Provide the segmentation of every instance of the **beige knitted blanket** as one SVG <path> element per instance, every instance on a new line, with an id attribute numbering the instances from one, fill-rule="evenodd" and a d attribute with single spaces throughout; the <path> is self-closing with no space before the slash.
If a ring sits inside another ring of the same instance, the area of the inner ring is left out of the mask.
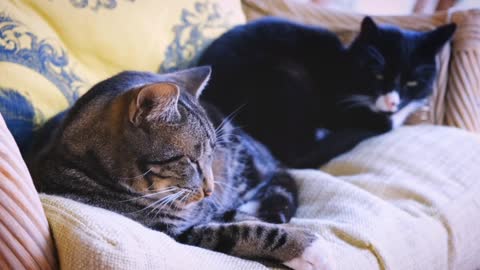
<path id="1" fill-rule="evenodd" d="M 322 236 L 330 261 L 339 269 L 433 269 L 475 269 L 480 266 L 480 170 L 480 138 L 473 134 L 453 128 L 426 126 L 406 127 L 363 143 L 349 153 L 338 158 L 320 170 L 292 170 L 300 187 L 300 207 L 292 223 L 311 228 Z M 265 269 L 266 265 L 190 246 L 178 244 L 163 233 L 150 230 L 131 220 L 111 212 L 57 197 L 42 195 L 42 201 L 55 238 L 62 269 L 249 269 Z"/>

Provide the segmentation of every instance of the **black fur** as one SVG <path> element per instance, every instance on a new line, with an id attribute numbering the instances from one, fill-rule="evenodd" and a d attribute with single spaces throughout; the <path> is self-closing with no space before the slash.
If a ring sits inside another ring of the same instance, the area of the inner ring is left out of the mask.
<path id="1" fill-rule="evenodd" d="M 225 114 L 235 114 L 234 121 L 254 137 L 263 143 L 282 161 L 288 165 L 298 167 L 310 167 L 317 166 L 350 149 L 362 140 L 392 129 L 391 113 L 375 112 L 367 106 L 345 101 L 353 95 L 368 96 L 370 104 L 379 96 L 396 89 L 401 97 L 400 109 L 413 100 L 422 100 L 431 94 L 435 71 L 435 56 L 452 35 L 456 25 L 450 24 L 426 33 L 401 30 L 397 28 L 377 25 L 368 17 L 362 22 L 361 32 L 349 47 L 344 47 L 334 33 L 322 28 L 301 25 L 277 18 L 266 18 L 232 29 L 211 44 L 199 59 L 199 65 L 212 65 L 213 73 L 202 98 L 214 104 Z M 318 127 L 332 131 L 322 140 L 317 140 L 315 135 Z M 405 86 L 410 80 L 418 83 L 416 87 Z"/>

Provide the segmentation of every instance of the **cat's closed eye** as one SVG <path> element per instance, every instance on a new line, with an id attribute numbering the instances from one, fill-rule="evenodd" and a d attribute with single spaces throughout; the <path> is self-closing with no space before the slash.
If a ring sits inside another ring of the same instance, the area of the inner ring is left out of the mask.
<path id="1" fill-rule="evenodd" d="M 416 87 L 418 84 L 418 82 L 416 81 L 407 81 L 405 85 L 408 87 Z"/>
<path id="2" fill-rule="evenodd" d="M 162 165 L 170 163 L 181 160 L 184 156 L 185 155 L 179 155 L 177 156 L 173 156 L 173 157 L 161 160 L 153 160 L 148 162 L 148 163 L 158 165 Z"/>
<path id="3" fill-rule="evenodd" d="M 181 177 L 174 171 L 170 169 L 172 168 L 164 168 L 160 165 L 151 165 L 148 170 L 147 173 L 152 175 L 158 178 L 163 179 L 177 178 Z"/>

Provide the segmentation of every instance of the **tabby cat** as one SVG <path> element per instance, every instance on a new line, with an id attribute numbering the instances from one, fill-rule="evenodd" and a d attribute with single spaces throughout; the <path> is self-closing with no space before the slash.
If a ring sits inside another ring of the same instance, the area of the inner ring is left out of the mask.
<path id="1" fill-rule="evenodd" d="M 435 56 L 454 33 L 456 26 L 452 23 L 427 32 L 406 31 L 392 26 L 379 26 L 368 16 L 362 21 L 360 33 L 348 47 L 343 46 L 336 34 L 323 28 L 303 25 L 273 17 L 258 20 L 232 29 L 213 42 L 199 59 L 199 65 L 211 65 L 213 69 L 212 77 L 202 98 L 210 102 L 226 114 L 235 113 L 234 121 L 253 137 L 267 146 L 278 159 L 288 166 L 301 167 L 315 167 L 348 150 L 364 139 L 383 133 L 401 125 L 410 113 L 420 107 L 431 93 L 436 71 Z M 318 134 L 320 129 L 329 133 Z"/>
<path id="2" fill-rule="evenodd" d="M 180 242 L 246 258 L 272 259 L 296 269 L 320 268 L 324 260 L 318 238 L 310 231 L 284 224 L 290 220 L 297 207 L 297 188 L 291 176 L 282 168 L 265 147 L 231 124 L 228 118 L 224 118 L 211 106 L 199 104 L 198 99 L 210 75 L 210 67 L 200 67 L 169 74 L 158 74 L 138 72 L 124 72 L 99 83 L 77 101 L 73 108 L 50 120 L 38 134 L 38 141 L 31 147 L 28 163 L 37 188 L 41 192 L 63 196 L 88 204 L 117 212 L 152 228 L 166 233 Z"/>

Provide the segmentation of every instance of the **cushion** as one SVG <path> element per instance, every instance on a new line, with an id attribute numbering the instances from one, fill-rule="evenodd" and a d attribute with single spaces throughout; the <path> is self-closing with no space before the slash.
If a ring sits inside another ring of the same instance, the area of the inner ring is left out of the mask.
<path id="1" fill-rule="evenodd" d="M 475 0 L 457 0 L 455 4 L 454 3 L 454 8 L 457 9 L 467 9 L 476 8 L 480 8 L 480 2 L 479 2 Z"/>
<path id="2" fill-rule="evenodd" d="M 336 269 L 437 269 L 474 269 L 480 265 L 480 232 L 478 228 L 480 221 L 480 183 L 477 178 L 480 173 L 480 139 L 477 135 L 455 128 L 422 125 L 410 127 L 402 127 L 395 131 L 363 142 L 352 151 L 335 159 L 320 170 L 292 170 L 300 189 L 300 208 L 291 223 L 313 229 L 322 236 L 326 251 L 330 250 L 331 264 L 336 264 Z M 178 244 L 164 234 L 150 230 L 133 221 L 114 213 L 55 196 L 42 195 L 42 201 L 56 241 L 62 269 L 126 269 L 265 269 L 265 265 L 194 247 Z"/>
<path id="3" fill-rule="evenodd" d="M 434 87 L 434 93 L 430 100 L 430 104 L 412 116 L 409 120 L 410 124 L 425 123 L 455 126 L 474 131 L 480 132 L 480 71 L 479 67 L 480 61 L 480 10 L 452 12 L 442 12 L 430 15 L 426 14 L 420 14 L 404 16 L 373 16 L 374 20 L 380 23 L 397 25 L 403 28 L 423 31 L 432 29 L 438 26 L 452 21 L 456 23 L 458 27 L 451 46 L 445 46 L 437 58 L 437 65 L 438 75 Z M 336 32 L 345 43 L 349 43 L 358 32 L 364 15 L 340 11 L 328 10 L 312 3 L 302 3 L 292 0 L 242 0 L 243 8 L 248 20 L 253 20 L 265 16 L 275 16 L 284 17 L 302 23 L 323 26 Z"/>
<path id="4" fill-rule="evenodd" d="M 27 168 L 21 156 L 18 148 L 11 134 L 8 130 L 5 122 L 0 113 L 0 233 L 0 269 L 54 269 L 57 267 L 54 246 L 49 230 L 49 226 L 40 201 Z"/>
<path id="5" fill-rule="evenodd" d="M 0 2 L 0 110 L 15 138 L 22 148 L 29 140 L 32 129 L 40 125 L 48 118 L 69 106 L 95 83 L 123 70 L 168 71 L 191 65 L 200 51 L 214 38 L 236 24 L 243 23 L 245 19 L 238 0 L 173 0 L 151 1 L 113 0 L 108 1 L 92 0 L 77 1 L 59 0 L 46 1 L 42 0 L 22 1 L 7 0 Z"/>

